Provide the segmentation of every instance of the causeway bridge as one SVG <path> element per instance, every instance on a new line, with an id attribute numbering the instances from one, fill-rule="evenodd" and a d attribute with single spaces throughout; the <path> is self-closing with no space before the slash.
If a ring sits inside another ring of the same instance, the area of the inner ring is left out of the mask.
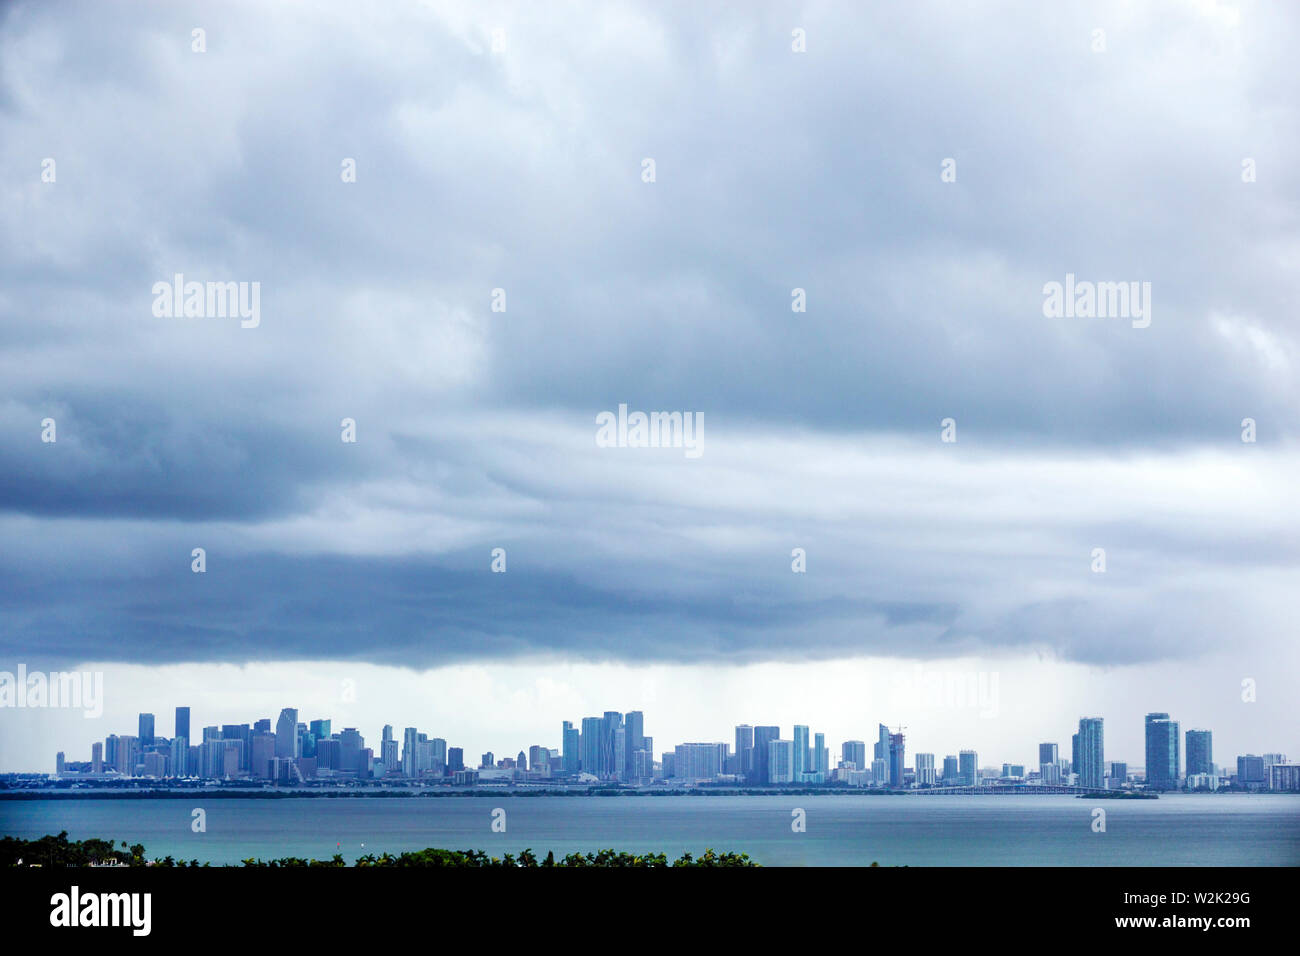
<path id="1" fill-rule="evenodd" d="M 915 789 L 909 792 L 915 795 L 1023 795 L 1068 794 L 1074 795 L 1085 794 L 1112 794 L 1117 791 L 1098 788 L 1064 785 L 995 784 L 995 785 L 961 786 L 952 786 Z"/>

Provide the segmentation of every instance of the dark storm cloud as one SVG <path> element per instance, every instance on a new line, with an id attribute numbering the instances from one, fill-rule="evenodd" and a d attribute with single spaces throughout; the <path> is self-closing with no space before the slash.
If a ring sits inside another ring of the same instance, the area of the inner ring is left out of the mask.
<path id="1" fill-rule="evenodd" d="M 7 439 L 0 447 L 0 502 L 5 508 L 52 518 L 73 516 L 202 520 L 211 519 L 254 520 L 301 509 L 312 487 L 318 483 L 360 477 L 374 463 L 364 458 L 345 459 L 335 454 L 336 431 L 332 429 L 313 438 L 301 429 L 261 420 L 243 428 L 231 406 L 223 402 L 187 407 L 184 414 L 129 399 L 108 406 L 102 395 L 77 394 L 75 388 L 65 392 L 57 403 L 9 410 L 2 417 Z M 56 447 L 32 439 L 32 423 L 50 414 L 56 418 Z"/>
<path id="2" fill-rule="evenodd" d="M 195 660 L 292 660 L 311 657 L 424 667 L 475 659 L 503 658 L 539 650 L 580 659 L 701 662 L 723 656 L 734 661 L 809 657 L 809 649 L 798 637 L 806 620 L 858 620 L 882 631 L 900 624 L 943 624 L 952 611 L 934 606 L 768 597 L 759 604 L 725 592 L 684 598 L 673 592 L 632 593 L 580 582 L 571 575 L 523 570 L 500 576 L 429 560 L 327 557 L 311 558 L 255 557 L 224 565 L 215 556 L 206 575 L 154 568 L 124 580 L 81 580 L 70 605 L 64 582 L 30 574 L 6 574 L 6 620 L 24 624 L 0 645 L 0 658 L 37 654 L 44 661 L 141 661 L 158 664 Z M 861 636 L 836 625 L 810 650 L 815 658 L 861 650 Z"/>

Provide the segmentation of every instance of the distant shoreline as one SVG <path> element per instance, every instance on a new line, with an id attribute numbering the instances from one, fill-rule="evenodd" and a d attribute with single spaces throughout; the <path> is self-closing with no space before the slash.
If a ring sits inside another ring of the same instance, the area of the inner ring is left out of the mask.
<path id="1" fill-rule="evenodd" d="M 615 798 L 626 797 L 817 796 L 849 795 L 858 797 L 917 796 L 921 795 L 959 797 L 1001 796 L 1034 797 L 1064 796 L 1101 799 L 1153 799 L 1158 795 L 1116 791 L 1114 796 L 1095 794 L 1034 793 L 1026 790 L 1009 791 L 1003 794 L 977 793 L 928 794 L 924 791 L 805 788 L 762 790 L 744 788 L 732 789 L 685 789 L 663 790 L 603 789 L 580 790 L 550 789 L 501 790 L 485 789 L 448 790 L 393 788 L 307 789 L 193 788 L 183 788 L 68 791 L 64 789 L 0 791 L 0 800 L 191 799 L 197 796 L 240 799 L 355 798 L 404 799 L 414 798 L 585 797 Z M 1185 796 L 1245 796 L 1260 795 L 1245 792 L 1187 793 L 1174 791 L 1164 795 Z"/>
<path id="2" fill-rule="evenodd" d="M 574 790 L 556 789 L 534 790 L 476 789 L 454 790 L 377 788 L 325 789 L 230 789 L 196 787 L 152 790 L 142 789 L 79 791 L 51 790 L 0 791 L 0 801 L 11 800 L 144 799 L 148 798 L 187 799 L 197 796 L 254 799 L 321 798 L 378 798 L 382 799 L 508 797 L 600 797 L 779 796 L 808 795 L 907 796 L 909 791 L 800 789 L 778 790 L 713 790 L 691 789 L 661 790 Z"/>

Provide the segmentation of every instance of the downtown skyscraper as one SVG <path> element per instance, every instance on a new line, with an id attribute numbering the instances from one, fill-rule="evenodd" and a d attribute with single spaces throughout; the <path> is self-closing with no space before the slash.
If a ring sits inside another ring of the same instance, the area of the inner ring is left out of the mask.
<path id="1" fill-rule="evenodd" d="M 599 717 L 586 717 L 581 720 L 580 739 L 580 766 L 582 771 L 599 777 L 604 771 L 605 766 L 602 760 L 601 740 L 603 731 L 604 721 Z"/>
<path id="2" fill-rule="evenodd" d="M 276 725 L 275 757 L 285 759 L 291 759 L 301 756 L 300 744 L 297 731 L 298 713 L 297 708 L 283 708 Z"/>
<path id="3" fill-rule="evenodd" d="M 872 765 L 873 775 L 878 784 L 893 784 L 890 769 L 890 747 L 891 743 L 889 729 L 881 723 L 878 727 L 878 738 L 873 747 L 873 760 Z"/>
<path id="4" fill-rule="evenodd" d="M 770 744 L 780 738 L 780 726 L 766 725 L 761 725 L 753 727 L 753 769 L 750 778 L 752 782 L 764 784 L 770 781 Z"/>
<path id="5" fill-rule="evenodd" d="M 960 750 L 958 757 L 958 783 L 962 786 L 975 786 L 979 783 L 978 762 L 978 753 L 973 750 Z"/>
<path id="6" fill-rule="evenodd" d="M 917 753 L 914 758 L 915 764 L 915 782 L 918 787 L 925 786 L 934 786 L 937 782 L 935 763 L 935 755 L 931 753 Z"/>
<path id="7" fill-rule="evenodd" d="M 632 776 L 636 752 L 645 748 L 644 725 L 644 714 L 640 711 L 630 711 L 623 716 L 623 758 L 618 764 L 619 777 L 626 778 Z"/>
<path id="8" fill-rule="evenodd" d="M 746 723 L 735 727 L 735 755 L 737 759 L 737 769 L 741 776 L 748 779 L 753 770 L 754 734 L 754 728 Z"/>
<path id="9" fill-rule="evenodd" d="M 795 725 L 793 729 L 793 768 L 794 780 L 798 781 L 802 780 L 802 775 L 810 769 L 809 728 L 805 725 Z"/>
<path id="10" fill-rule="evenodd" d="M 1080 718 L 1077 738 L 1077 755 L 1075 759 L 1075 770 L 1078 775 L 1078 786 L 1101 789 L 1105 788 L 1104 742 L 1104 720 L 1099 717 Z"/>
<path id="11" fill-rule="evenodd" d="M 866 745 L 864 741 L 855 740 L 842 743 L 842 761 L 846 764 L 851 764 L 856 770 L 864 770 L 869 768 L 866 758 Z"/>
<path id="12" fill-rule="evenodd" d="M 905 736 L 900 732 L 889 735 L 889 782 L 891 787 L 897 788 L 904 786 L 905 754 Z"/>
<path id="13" fill-rule="evenodd" d="M 566 720 L 562 725 L 562 735 L 561 744 L 563 769 L 567 773 L 578 773 L 581 763 L 581 732 L 571 722 Z"/>
<path id="14" fill-rule="evenodd" d="M 1151 712 L 1145 716 L 1145 750 L 1146 784 L 1149 789 L 1168 790 L 1177 788 L 1181 772 L 1179 748 L 1179 722 L 1171 720 L 1167 712 Z"/>
<path id="15" fill-rule="evenodd" d="M 795 746 L 792 740 L 772 739 L 768 744 L 767 771 L 768 775 L 765 782 L 773 784 L 792 783 L 795 779 L 794 763 L 795 755 Z"/>
<path id="16" fill-rule="evenodd" d="M 1058 745 L 1054 743 L 1039 743 L 1039 769 L 1041 782 L 1046 785 L 1057 785 L 1061 783 L 1061 773 L 1059 763 Z"/>
<path id="17" fill-rule="evenodd" d="M 1213 764 L 1212 734 L 1210 730 L 1198 729 L 1189 729 L 1186 733 L 1185 740 L 1186 762 L 1186 773 L 1189 777 L 1193 775 L 1213 774 Z"/>

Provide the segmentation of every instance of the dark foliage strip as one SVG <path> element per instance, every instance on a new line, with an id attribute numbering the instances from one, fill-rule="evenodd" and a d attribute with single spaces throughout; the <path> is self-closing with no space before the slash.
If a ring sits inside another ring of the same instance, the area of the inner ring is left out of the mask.
<path id="1" fill-rule="evenodd" d="M 355 867 L 459 867 L 463 868 L 616 867 L 650 868 L 665 867 L 757 867 L 747 854 L 718 853 L 709 848 L 698 859 L 688 853 L 671 862 L 664 854 L 634 854 L 608 849 L 586 854 L 571 853 L 558 860 L 552 851 L 540 862 L 531 849 L 497 858 L 477 850 L 460 851 L 428 848 L 398 855 L 366 855 L 356 859 Z M 0 866 L 140 866 L 189 867 L 208 866 L 197 861 L 178 861 L 169 856 L 163 859 L 149 860 L 141 843 L 128 847 L 124 840 L 116 850 L 112 841 L 97 840 L 69 841 L 64 830 L 56 836 L 49 835 L 30 841 L 9 837 L 0 838 Z M 327 861 L 289 857 L 267 861 L 250 859 L 242 861 L 244 867 L 348 867 L 341 854 Z"/>

